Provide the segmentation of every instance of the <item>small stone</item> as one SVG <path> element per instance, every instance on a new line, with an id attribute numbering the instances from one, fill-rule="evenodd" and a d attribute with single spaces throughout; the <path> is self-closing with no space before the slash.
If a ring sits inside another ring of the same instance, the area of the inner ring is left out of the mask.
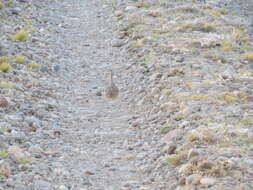
<path id="1" fill-rule="evenodd" d="M 179 168 L 178 173 L 186 175 L 188 175 L 192 174 L 193 165 L 192 167 L 192 165 L 187 163 L 187 164 L 182 165 L 182 166 Z"/>
<path id="2" fill-rule="evenodd" d="M 177 62 L 181 63 L 184 62 L 185 58 L 183 57 L 177 57 L 176 59 L 176 63 Z"/>
<path id="3" fill-rule="evenodd" d="M 22 152 L 22 149 L 17 146 L 10 146 L 8 149 L 8 153 L 13 154 L 17 153 Z"/>
<path id="4" fill-rule="evenodd" d="M 36 189 L 45 190 L 53 189 L 51 187 L 51 184 L 49 182 L 41 180 L 36 180 L 34 183 L 36 187 Z"/>
<path id="5" fill-rule="evenodd" d="M 206 178 L 202 178 L 200 181 L 201 184 L 207 186 L 211 186 L 215 184 L 216 180 L 214 178 L 204 177 Z"/>
<path id="6" fill-rule="evenodd" d="M 130 125 L 135 128 L 137 127 L 140 127 L 140 123 L 138 122 L 134 122 Z"/>
<path id="7" fill-rule="evenodd" d="M 96 92 L 96 96 L 102 96 L 102 95 L 101 91 L 97 91 L 99 92 Z"/>
<path id="8" fill-rule="evenodd" d="M 151 77 L 150 79 L 153 80 L 159 79 L 163 76 L 162 75 L 161 73 L 154 73 Z"/>
<path id="9" fill-rule="evenodd" d="M 11 11 L 13 15 L 19 15 L 21 11 L 21 9 L 17 7 L 16 7 L 11 10 Z"/>
<path id="10" fill-rule="evenodd" d="M 0 108 L 7 108 L 9 104 L 6 98 L 2 96 L 0 96 Z"/>
<path id="11" fill-rule="evenodd" d="M 175 151 L 177 147 L 175 144 L 171 144 L 171 145 L 165 147 L 163 152 L 167 154 L 174 154 Z"/>
<path id="12" fill-rule="evenodd" d="M 201 176 L 198 174 L 193 174 L 189 176 L 186 178 L 186 185 L 196 185 L 200 183 Z"/>
<path id="13" fill-rule="evenodd" d="M 0 160 L 0 176 L 9 176 L 11 173 L 11 171 L 9 163 L 4 161 L 5 160 Z"/>
<path id="14" fill-rule="evenodd" d="M 187 156 L 187 160 L 189 160 L 194 157 L 199 155 L 200 154 L 198 150 L 194 149 L 190 149 Z"/>
<path id="15" fill-rule="evenodd" d="M 55 72 L 61 71 L 60 70 L 60 66 L 58 65 L 56 65 L 53 67 L 54 71 Z"/>
<path id="16" fill-rule="evenodd" d="M 119 17 L 123 15 L 125 13 L 121 10 L 117 10 L 114 12 L 115 16 Z"/>
<path id="17" fill-rule="evenodd" d="M 59 187 L 59 190 L 68 190 L 68 188 L 66 186 L 62 185 Z"/>
<path id="18" fill-rule="evenodd" d="M 161 142 L 168 143 L 168 144 L 179 138 L 183 135 L 183 130 L 181 129 L 176 129 L 174 130 L 173 130 L 167 133 L 161 140 Z"/>
<path id="19" fill-rule="evenodd" d="M 121 47 L 126 44 L 125 43 L 123 40 L 122 40 L 119 40 L 115 41 L 112 45 L 112 47 Z"/>
<path id="20" fill-rule="evenodd" d="M 183 185 L 182 186 L 186 184 L 186 178 L 185 177 L 181 177 L 179 180 L 179 185 Z"/>
<path id="21" fill-rule="evenodd" d="M 87 170 L 86 172 L 85 170 L 85 174 L 90 175 L 94 175 L 95 173 L 91 171 Z"/>
<path id="22" fill-rule="evenodd" d="M 154 17 L 156 17 L 161 16 L 161 12 L 158 10 L 152 10 L 148 12 L 148 15 Z"/>

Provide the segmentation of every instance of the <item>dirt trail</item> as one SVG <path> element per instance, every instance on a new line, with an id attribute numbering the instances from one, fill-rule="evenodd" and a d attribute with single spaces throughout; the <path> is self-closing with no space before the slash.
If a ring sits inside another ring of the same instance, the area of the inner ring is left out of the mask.
<path id="1" fill-rule="evenodd" d="M 128 127 L 128 119 L 132 116 L 121 108 L 124 103 L 120 99 L 116 101 L 111 102 L 95 94 L 104 88 L 106 84 L 104 80 L 108 77 L 108 70 L 113 69 L 119 77 L 117 70 L 123 65 L 119 52 L 111 47 L 112 35 L 108 15 L 102 15 L 109 11 L 105 5 L 99 1 L 64 1 L 61 9 L 57 10 L 59 17 L 64 18 L 63 29 L 59 34 L 53 34 L 52 39 L 56 41 L 55 46 L 56 54 L 64 60 L 59 59 L 59 64 L 61 68 L 55 82 L 59 84 L 58 89 L 60 112 L 61 118 L 65 119 L 59 123 L 62 135 L 56 140 L 58 144 L 49 141 L 48 146 L 61 148 L 61 156 L 47 160 L 48 164 L 52 165 L 52 170 L 56 169 L 55 165 L 60 166 L 61 170 L 68 172 L 71 177 L 68 181 L 68 186 L 75 190 L 80 189 L 136 189 L 140 186 L 141 178 L 131 158 L 132 150 L 128 148 L 128 144 L 134 143 L 138 140 L 134 131 Z M 62 178 L 55 178 L 55 183 L 62 184 Z M 117 85 L 121 88 L 120 82 L 116 81 Z M 57 47 L 60 43 L 61 47 Z"/>

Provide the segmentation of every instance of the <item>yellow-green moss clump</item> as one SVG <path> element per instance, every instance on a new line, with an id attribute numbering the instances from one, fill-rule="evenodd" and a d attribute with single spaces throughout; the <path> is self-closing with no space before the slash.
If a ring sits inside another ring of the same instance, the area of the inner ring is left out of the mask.
<path id="1" fill-rule="evenodd" d="M 28 37 L 28 33 L 23 29 L 21 29 L 18 31 L 17 32 L 12 38 L 12 40 L 17 41 L 26 41 Z"/>
<path id="2" fill-rule="evenodd" d="M 4 5 L 1 1 L 0 4 L 0 9 L 4 8 Z"/>
<path id="3" fill-rule="evenodd" d="M 5 158 L 8 156 L 8 152 L 6 150 L 2 149 L 0 149 L 0 157 Z"/>
<path id="4" fill-rule="evenodd" d="M 228 103 L 233 103 L 239 100 L 238 99 L 236 96 L 235 96 L 228 94 L 224 94 L 226 95 L 222 95 L 224 96 L 222 97 L 224 101 L 226 101 Z"/>
<path id="5" fill-rule="evenodd" d="M 223 15 L 227 14 L 228 13 L 227 9 L 212 9 L 214 10 L 210 10 L 209 13 L 216 16 Z"/>
<path id="6" fill-rule="evenodd" d="M 1 56 L 0 59 L 0 63 L 2 63 L 7 62 L 8 64 L 9 60 L 9 57 L 7 56 Z"/>
<path id="7" fill-rule="evenodd" d="M 3 62 L 4 63 L 0 63 L 0 70 L 3 72 L 9 72 L 11 68 L 11 65 L 9 63 Z"/>
<path id="8" fill-rule="evenodd" d="M 14 60 L 16 63 L 20 63 L 21 64 L 25 62 L 25 57 L 21 55 L 16 55 Z"/>
<path id="9" fill-rule="evenodd" d="M 221 50 L 224 51 L 231 51 L 233 49 L 233 45 L 232 45 L 231 41 L 227 40 L 223 40 L 222 42 L 221 40 Z"/>
<path id="10" fill-rule="evenodd" d="M 253 52 L 248 52 L 244 54 L 243 57 L 244 59 L 249 61 L 253 62 Z"/>
<path id="11" fill-rule="evenodd" d="M 167 134 L 172 128 L 170 126 L 166 126 L 162 128 L 161 127 L 160 132 L 162 134 Z"/>
<path id="12" fill-rule="evenodd" d="M 32 62 L 32 63 L 27 64 L 27 67 L 33 69 L 39 69 L 40 67 L 40 65 L 36 63 Z"/>
<path id="13" fill-rule="evenodd" d="M 170 165 L 175 165 L 173 166 L 179 165 L 181 160 L 181 156 L 177 154 L 173 154 L 168 156 L 167 156 L 165 160 L 166 160 L 166 164 L 167 163 Z"/>
<path id="14" fill-rule="evenodd" d="M 253 117 L 251 116 L 245 116 L 241 121 L 242 124 L 245 125 L 249 126 L 253 125 Z"/>
<path id="15" fill-rule="evenodd" d="M 13 84 L 3 81 L 0 81 L 0 88 L 7 88 L 11 89 L 16 88 Z"/>
<path id="16" fill-rule="evenodd" d="M 27 164 L 31 163 L 32 160 L 30 158 L 24 157 L 15 157 L 15 160 L 17 164 Z"/>

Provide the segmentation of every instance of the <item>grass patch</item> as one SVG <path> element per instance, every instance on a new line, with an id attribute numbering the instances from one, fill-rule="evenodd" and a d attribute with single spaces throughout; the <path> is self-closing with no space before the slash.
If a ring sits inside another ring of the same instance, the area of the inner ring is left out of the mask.
<path id="1" fill-rule="evenodd" d="M 23 157 L 15 157 L 15 162 L 18 164 L 27 164 L 31 163 L 32 159 L 31 161 L 31 158 Z"/>
<path id="2" fill-rule="evenodd" d="M 11 65 L 9 63 L 5 62 L 1 63 L 0 64 L 0 70 L 3 72 L 9 72 L 11 68 Z"/>
<path id="3" fill-rule="evenodd" d="M 4 7 L 4 5 L 1 1 L 0 3 L 0 9 L 3 9 Z"/>
<path id="4" fill-rule="evenodd" d="M 4 81 L 0 81 L 0 88 L 7 88 L 12 89 L 16 88 L 15 85 L 12 84 Z"/>
<path id="5" fill-rule="evenodd" d="M 14 59 L 14 62 L 22 64 L 25 62 L 25 57 L 21 55 L 16 55 Z"/>
<path id="6" fill-rule="evenodd" d="M 27 67 L 31 69 L 39 69 L 40 67 L 40 65 L 36 63 L 32 62 L 32 63 L 27 64 Z"/>
<path id="7" fill-rule="evenodd" d="M 7 56 L 1 56 L 0 59 L 0 63 L 5 63 L 3 62 L 8 63 L 10 60 L 8 56 Z"/>
<path id="8" fill-rule="evenodd" d="M 17 32 L 12 38 L 13 41 L 17 41 L 21 42 L 22 41 L 26 41 L 28 37 L 28 33 L 23 29 L 21 29 L 18 31 Z"/>
<path id="9" fill-rule="evenodd" d="M 9 155 L 7 151 L 3 149 L 0 149 L 0 157 L 5 158 L 9 156 L 7 155 Z"/>
<path id="10" fill-rule="evenodd" d="M 170 126 L 166 126 L 160 129 L 160 133 L 164 135 L 168 133 L 172 128 Z"/>
<path id="11" fill-rule="evenodd" d="M 231 42 L 232 41 L 226 40 L 222 40 L 220 44 L 221 44 L 221 50 L 224 51 L 229 51 L 233 50 L 233 46 Z"/>
<path id="12" fill-rule="evenodd" d="M 247 60 L 251 62 L 253 62 L 253 52 L 248 52 L 243 55 L 243 59 Z"/>
<path id="13" fill-rule="evenodd" d="M 166 163 L 170 165 L 176 166 L 180 164 L 181 160 L 181 155 L 177 154 L 173 154 L 168 156 L 165 158 Z"/>
<path id="14" fill-rule="evenodd" d="M 220 9 L 214 9 L 209 11 L 210 14 L 216 16 L 224 15 L 228 13 L 228 10 L 224 8 Z"/>

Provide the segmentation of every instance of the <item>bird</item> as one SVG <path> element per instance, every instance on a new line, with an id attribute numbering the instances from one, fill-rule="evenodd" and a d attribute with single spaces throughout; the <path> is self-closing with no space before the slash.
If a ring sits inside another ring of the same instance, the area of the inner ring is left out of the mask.
<path id="1" fill-rule="evenodd" d="M 113 80 L 113 76 L 114 74 L 112 70 L 110 70 L 110 81 L 109 85 L 105 90 L 105 96 L 109 99 L 115 99 L 117 98 L 119 94 L 119 90 L 117 86 L 114 84 Z"/>

